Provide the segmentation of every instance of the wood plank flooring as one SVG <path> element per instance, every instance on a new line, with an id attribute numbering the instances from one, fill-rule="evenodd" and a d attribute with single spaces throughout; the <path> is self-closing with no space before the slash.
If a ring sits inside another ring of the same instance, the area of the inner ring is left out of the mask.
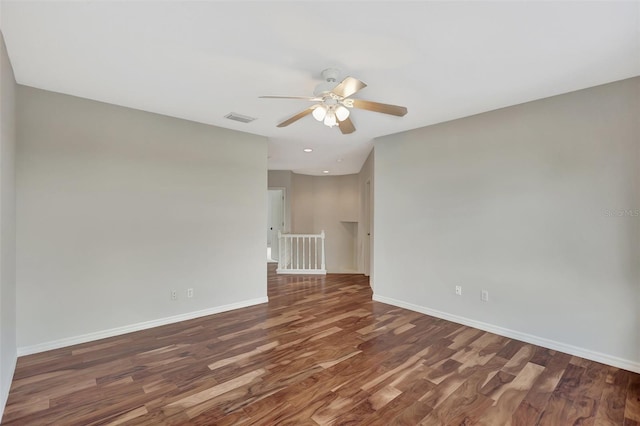
<path id="1" fill-rule="evenodd" d="M 419 425 L 615 425 L 640 426 L 640 375 L 373 301 L 367 278 L 359 275 L 297 276 L 276 276 L 272 265 L 269 270 L 269 303 L 248 308 L 20 358 L 1 424 L 112 425 L 213 425 L 251 424 L 264 425 Z"/>

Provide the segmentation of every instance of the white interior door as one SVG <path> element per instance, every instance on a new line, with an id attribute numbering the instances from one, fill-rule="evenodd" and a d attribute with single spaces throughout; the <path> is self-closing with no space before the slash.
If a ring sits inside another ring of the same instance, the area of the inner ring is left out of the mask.
<path id="1" fill-rule="evenodd" d="M 278 232 L 284 230 L 284 189 L 268 189 L 268 210 L 267 214 L 268 218 L 267 223 L 267 244 L 271 249 L 271 259 L 278 260 L 279 251 Z"/>

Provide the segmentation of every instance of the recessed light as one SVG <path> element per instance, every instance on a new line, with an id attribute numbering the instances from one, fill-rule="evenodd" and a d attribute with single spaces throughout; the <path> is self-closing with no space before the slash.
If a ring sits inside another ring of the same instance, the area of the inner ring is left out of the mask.
<path id="1" fill-rule="evenodd" d="M 325 174 L 329 174 L 329 170 L 324 170 L 323 173 Z"/>
<path id="2" fill-rule="evenodd" d="M 313 152 L 313 149 L 311 148 L 306 148 L 302 150 L 307 153 Z"/>
<path id="3" fill-rule="evenodd" d="M 336 161 L 339 163 L 340 163 L 344 160 L 342 158 L 338 158 Z"/>

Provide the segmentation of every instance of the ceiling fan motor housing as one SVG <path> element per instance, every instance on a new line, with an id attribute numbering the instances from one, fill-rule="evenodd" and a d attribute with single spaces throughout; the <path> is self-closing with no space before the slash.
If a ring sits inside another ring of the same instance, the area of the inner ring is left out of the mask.
<path id="1" fill-rule="evenodd" d="M 338 78 L 340 73 L 340 70 L 336 68 L 327 68 L 321 72 L 321 75 L 324 80 L 328 82 L 333 82 L 337 81 Z"/>
<path id="2" fill-rule="evenodd" d="M 337 85 L 337 80 L 340 74 L 340 70 L 335 68 L 327 68 L 321 72 L 321 76 L 325 81 L 317 85 L 314 90 L 314 96 L 322 96 L 332 91 Z"/>

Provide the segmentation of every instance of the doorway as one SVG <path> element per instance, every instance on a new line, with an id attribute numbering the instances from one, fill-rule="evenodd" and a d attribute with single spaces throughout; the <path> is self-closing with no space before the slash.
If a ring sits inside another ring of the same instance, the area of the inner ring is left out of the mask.
<path id="1" fill-rule="evenodd" d="M 277 262 L 279 255 L 279 249 L 278 232 L 284 230 L 284 211 L 285 192 L 284 188 L 270 188 L 268 190 L 267 233 L 267 262 Z"/>

